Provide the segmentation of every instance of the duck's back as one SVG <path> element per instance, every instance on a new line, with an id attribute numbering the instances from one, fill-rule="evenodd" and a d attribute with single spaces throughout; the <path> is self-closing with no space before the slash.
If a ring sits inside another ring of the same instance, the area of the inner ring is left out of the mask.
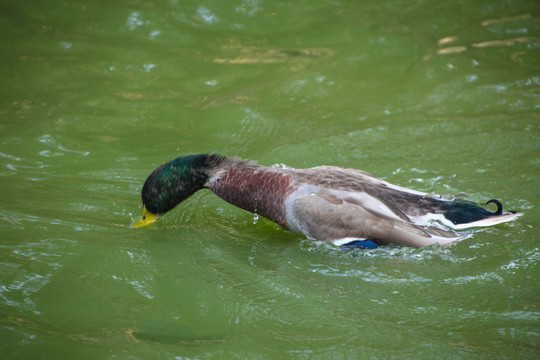
<path id="1" fill-rule="evenodd" d="M 497 215 L 475 205 L 453 202 L 435 198 L 426 193 L 394 185 L 364 171 L 330 166 L 323 166 L 306 169 L 286 169 L 270 168 L 235 159 L 229 159 L 216 172 L 207 186 L 223 199 L 246 210 L 257 213 L 275 222 L 291 231 L 303 234 L 314 239 L 327 241 L 339 245 L 362 239 L 376 240 L 377 244 L 398 243 L 418 247 L 429 245 L 434 243 L 447 244 L 468 236 L 428 225 L 434 220 L 440 221 L 443 225 L 456 228 L 457 222 L 470 221 L 474 223 L 489 218 L 496 218 Z M 501 215 L 489 225 L 510 220 L 517 215 Z"/>
<path id="2" fill-rule="evenodd" d="M 427 212 L 426 207 L 438 206 L 439 201 L 423 193 L 391 184 L 364 171 L 328 166 L 307 169 L 291 170 L 292 185 L 295 189 L 288 198 L 286 204 L 288 222 L 291 230 L 305 234 L 311 238 L 328 241 L 338 245 L 361 239 L 376 239 L 379 244 L 398 242 L 414 246 L 424 246 L 436 240 L 441 243 L 452 242 L 459 238 L 456 234 L 436 229 L 430 233 L 411 222 L 411 216 L 422 216 Z"/>
<path id="3" fill-rule="evenodd" d="M 437 211 L 438 207 L 442 204 L 441 200 L 433 198 L 429 194 L 422 192 L 398 186 L 385 181 L 367 172 L 359 170 L 330 166 L 320 166 L 315 168 L 292 170 L 292 184 L 297 186 L 306 185 L 316 186 L 321 189 L 341 194 L 343 196 L 354 198 L 360 198 L 365 202 L 374 201 L 383 212 L 391 213 L 396 217 L 409 221 L 411 216 L 421 216 L 431 211 Z M 380 203 L 384 204 L 384 209 L 380 207 Z"/>

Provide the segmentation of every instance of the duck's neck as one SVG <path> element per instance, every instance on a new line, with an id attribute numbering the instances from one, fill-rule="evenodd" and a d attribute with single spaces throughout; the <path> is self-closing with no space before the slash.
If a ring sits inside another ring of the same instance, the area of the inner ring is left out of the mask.
<path id="1" fill-rule="evenodd" d="M 234 205 L 256 214 L 263 216 L 277 223 L 287 229 L 286 219 L 285 200 L 290 190 L 291 179 L 287 173 L 279 170 L 257 165 L 253 163 L 237 159 L 226 159 L 219 167 L 214 175 L 208 182 L 206 186 L 210 189 L 217 195 L 226 201 Z"/>

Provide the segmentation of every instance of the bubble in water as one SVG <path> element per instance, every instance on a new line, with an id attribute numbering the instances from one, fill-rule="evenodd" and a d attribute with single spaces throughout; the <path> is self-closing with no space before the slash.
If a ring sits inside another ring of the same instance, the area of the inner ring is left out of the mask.
<path id="1" fill-rule="evenodd" d="M 256 212 L 253 217 L 253 224 L 257 224 L 257 223 L 259 219 L 259 216 Z"/>

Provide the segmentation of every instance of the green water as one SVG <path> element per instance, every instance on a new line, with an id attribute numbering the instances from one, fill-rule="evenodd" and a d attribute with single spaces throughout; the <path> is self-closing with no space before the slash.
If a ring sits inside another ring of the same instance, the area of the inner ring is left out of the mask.
<path id="1" fill-rule="evenodd" d="M 2 201 L 0 227 L 0 353 L 4 359 L 478 359 L 508 358 L 533 359 L 540 357 L 539 189 L 540 161 L 540 9 L 536 1 L 190 1 L 4 1 L 0 3 L 0 181 Z M 416 249 L 392 247 L 369 251 L 346 252 L 288 233 L 272 223 L 229 205 L 207 191 L 200 192 L 148 229 L 133 229 L 128 226 L 141 215 L 140 192 L 144 179 L 154 167 L 177 156 L 210 151 L 252 159 L 264 165 L 281 164 L 299 168 L 325 164 L 361 168 L 399 185 L 442 194 L 459 194 L 475 202 L 499 197 L 507 208 L 526 213 L 517 222 L 480 232 L 453 247 Z"/>

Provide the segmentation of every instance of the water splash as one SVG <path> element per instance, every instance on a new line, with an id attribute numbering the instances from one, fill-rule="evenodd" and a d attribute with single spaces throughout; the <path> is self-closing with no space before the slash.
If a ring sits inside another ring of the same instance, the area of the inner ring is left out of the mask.
<path id="1" fill-rule="evenodd" d="M 255 197 L 255 205 L 254 209 L 253 224 L 257 224 L 259 219 L 259 216 L 257 211 L 258 207 L 258 199 L 259 198 Z"/>
<path id="2" fill-rule="evenodd" d="M 286 169 L 293 170 L 294 168 L 282 163 L 276 163 L 270 166 L 273 168 L 280 169 Z"/>

